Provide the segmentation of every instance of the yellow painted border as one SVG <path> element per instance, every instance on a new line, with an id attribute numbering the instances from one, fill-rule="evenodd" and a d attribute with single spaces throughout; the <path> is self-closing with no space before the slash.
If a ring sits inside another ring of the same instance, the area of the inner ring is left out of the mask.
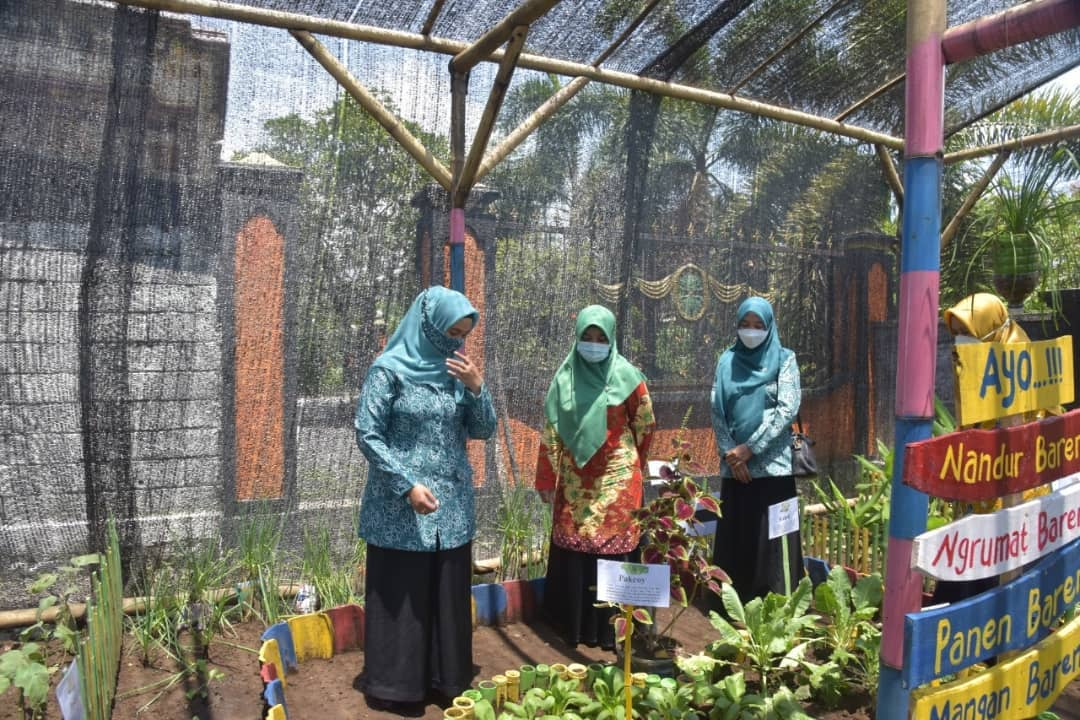
<path id="1" fill-rule="evenodd" d="M 1075 619 L 1021 655 L 970 678 L 934 688 L 915 691 L 912 695 L 912 720 L 950 720 L 955 717 L 993 717 L 997 720 L 1020 720 L 1033 717 L 1052 706 L 1057 697 L 1080 672 L 1080 617 Z M 994 710 L 990 712 L 990 703 L 995 703 Z M 1033 681 L 1037 684 L 1033 694 Z"/>

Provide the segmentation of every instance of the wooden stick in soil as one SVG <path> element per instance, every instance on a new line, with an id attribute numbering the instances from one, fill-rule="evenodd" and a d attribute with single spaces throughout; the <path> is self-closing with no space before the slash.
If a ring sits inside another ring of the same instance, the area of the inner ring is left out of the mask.
<path id="1" fill-rule="evenodd" d="M 631 661 L 631 641 L 633 630 L 633 621 L 632 617 L 633 609 L 633 605 L 628 605 L 624 611 L 625 625 L 624 650 L 624 683 L 625 705 L 625 718 L 632 718 L 632 684 Z"/>

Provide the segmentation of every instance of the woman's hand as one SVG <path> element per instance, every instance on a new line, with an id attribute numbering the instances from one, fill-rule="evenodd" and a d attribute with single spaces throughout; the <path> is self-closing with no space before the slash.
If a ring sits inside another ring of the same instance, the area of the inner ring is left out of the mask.
<path id="1" fill-rule="evenodd" d="M 467 356 L 460 352 L 455 352 L 457 359 L 453 358 L 449 358 L 446 362 L 449 374 L 456 379 L 462 382 L 474 395 L 479 393 L 482 386 L 483 380 L 480 370 Z"/>
<path id="2" fill-rule="evenodd" d="M 549 505 L 553 502 L 554 496 L 554 490 L 548 489 L 543 490 L 538 490 L 541 499 L 544 503 Z"/>
<path id="3" fill-rule="evenodd" d="M 429 488 L 421 484 L 417 484 L 412 487 L 407 496 L 410 504 L 416 513 L 422 515 L 430 514 L 439 508 L 439 502 Z"/>
<path id="4" fill-rule="evenodd" d="M 733 477 L 738 481 L 742 483 L 747 484 L 751 482 L 751 476 L 747 467 L 746 463 L 752 458 L 753 454 L 746 444 L 740 444 L 725 454 L 724 458 L 732 472 Z"/>

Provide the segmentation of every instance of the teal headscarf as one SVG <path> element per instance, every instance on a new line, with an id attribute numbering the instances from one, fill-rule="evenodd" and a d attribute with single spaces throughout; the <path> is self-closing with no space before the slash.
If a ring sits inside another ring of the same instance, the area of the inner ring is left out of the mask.
<path id="1" fill-rule="evenodd" d="M 611 311 L 601 305 L 592 305 L 585 308 L 578 314 L 575 329 L 575 342 L 550 384 L 545 403 L 545 416 L 554 426 L 565 447 L 571 452 L 576 466 L 582 468 L 603 444 L 607 435 L 607 407 L 621 404 L 645 379 L 643 374 L 618 353 L 615 338 L 615 318 Z M 596 363 L 586 362 L 577 351 L 577 343 L 588 326 L 596 326 L 602 330 L 610 342 L 610 352 L 603 361 Z"/>
<path id="2" fill-rule="evenodd" d="M 733 438 L 738 443 L 745 443 L 762 423 L 767 399 L 767 386 L 777 380 L 782 358 L 782 349 L 771 304 L 762 297 L 751 297 L 744 301 L 737 310 L 736 326 L 751 312 L 759 316 L 764 323 L 767 335 L 764 341 L 754 349 L 747 348 L 738 338 L 733 346 L 722 354 L 717 364 L 712 402 L 722 408 Z"/>
<path id="3" fill-rule="evenodd" d="M 375 360 L 372 366 L 385 368 L 413 383 L 445 387 L 451 378 L 447 370 L 446 361 L 464 342 L 445 335 L 448 329 L 463 318 L 471 317 L 475 326 L 479 320 L 479 313 L 465 296 L 459 292 L 435 285 L 428 288 L 419 294 L 389 340 L 384 350 Z M 455 397 L 459 402 L 463 401 L 465 389 L 461 382 L 455 380 Z"/>

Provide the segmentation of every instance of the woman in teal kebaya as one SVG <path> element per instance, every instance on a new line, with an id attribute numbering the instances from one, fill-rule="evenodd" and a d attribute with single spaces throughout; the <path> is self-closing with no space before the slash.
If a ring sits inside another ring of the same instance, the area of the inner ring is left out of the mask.
<path id="1" fill-rule="evenodd" d="M 711 404 L 714 433 L 721 458 L 721 511 L 714 543 L 714 563 L 727 571 L 737 592 L 744 602 L 771 592 L 784 593 L 787 585 L 795 587 L 803 573 L 798 530 L 788 536 L 787 565 L 781 537 L 769 539 L 768 507 L 798 495 L 791 467 L 791 427 L 801 403 L 801 383 L 795 353 L 782 346 L 771 306 L 764 298 L 750 297 L 740 305 L 736 317 L 736 341 L 720 357 L 716 368 Z"/>
<path id="2" fill-rule="evenodd" d="M 471 469 L 466 456 L 466 440 L 490 438 L 497 426 L 491 398 L 478 367 L 461 350 L 466 336 L 479 320 L 479 314 L 463 294 L 435 285 L 419 294 L 369 371 L 361 391 L 354 420 L 357 443 L 368 461 L 368 474 L 360 512 L 360 534 L 367 542 L 364 691 L 371 708 L 407 715 L 423 714 L 423 701 L 432 694 L 453 698 L 470 685 L 472 678 L 471 592 L 471 541 L 475 532 L 474 495 Z"/>

